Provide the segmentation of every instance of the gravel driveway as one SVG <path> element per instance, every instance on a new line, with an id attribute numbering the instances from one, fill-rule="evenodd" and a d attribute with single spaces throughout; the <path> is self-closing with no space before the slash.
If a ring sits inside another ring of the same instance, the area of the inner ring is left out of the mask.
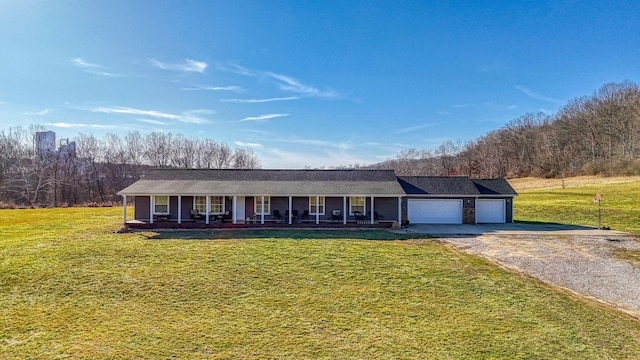
<path id="1" fill-rule="evenodd" d="M 474 237 L 452 237 L 439 239 L 460 251 L 484 257 L 508 269 L 526 274 L 549 284 L 567 289 L 575 293 L 598 300 L 640 318 L 640 267 L 617 257 L 612 253 L 617 249 L 625 249 L 640 250 L 640 243 L 631 237 L 609 236 L 610 237 L 595 236 L 540 235 L 536 234 L 526 235 L 489 235 Z"/>

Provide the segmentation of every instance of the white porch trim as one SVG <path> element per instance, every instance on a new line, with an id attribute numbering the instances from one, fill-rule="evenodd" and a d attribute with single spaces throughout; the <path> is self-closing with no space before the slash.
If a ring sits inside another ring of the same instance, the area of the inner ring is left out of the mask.
<path id="1" fill-rule="evenodd" d="M 150 197 L 150 201 L 149 218 L 149 223 L 152 224 L 153 224 L 153 219 L 154 205 L 154 201 L 155 195 L 151 195 Z"/>
<path id="2" fill-rule="evenodd" d="M 207 195 L 206 198 L 206 222 L 207 226 L 209 224 L 209 220 L 210 204 L 210 196 Z"/>
<path id="3" fill-rule="evenodd" d="M 238 196 L 234 195 L 232 201 L 232 223 L 235 224 L 237 223 L 237 197 Z"/>
<path id="4" fill-rule="evenodd" d="M 347 225 L 347 197 L 345 196 L 343 196 L 343 224 Z"/>
<path id="5" fill-rule="evenodd" d="M 123 196 L 123 224 L 125 224 L 126 226 L 127 214 L 127 200 L 126 196 L 127 195 Z"/>
<path id="6" fill-rule="evenodd" d="M 316 219 L 315 223 L 318 224 L 319 224 L 319 196 L 316 196 Z M 324 209 L 323 210 L 324 212 Z"/>
<path id="7" fill-rule="evenodd" d="M 291 225 L 292 223 L 292 196 L 289 196 L 288 199 L 288 212 L 287 210 L 288 216 L 288 224 Z"/>
<path id="8" fill-rule="evenodd" d="M 374 196 L 371 196 L 371 205 L 370 222 L 372 224 L 374 224 Z"/>
<path id="9" fill-rule="evenodd" d="M 177 205 L 178 210 L 178 214 L 177 223 L 180 224 L 181 224 L 181 220 L 182 216 L 181 214 L 182 210 L 181 200 L 182 196 L 180 195 L 178 195 L 178 207 Z"/>
<path id="10" fill-rule="evenodd" d="M 264 222 L 264 195 L 261 195 L 261 223 L 263 226 Z"/>

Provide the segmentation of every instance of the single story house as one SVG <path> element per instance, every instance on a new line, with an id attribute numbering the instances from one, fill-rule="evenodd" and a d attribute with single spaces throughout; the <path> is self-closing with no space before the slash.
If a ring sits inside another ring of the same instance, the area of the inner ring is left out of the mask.
<path id="1" fill-rule="evenodd" d="M 158 169 L 148 172 L 146 176 L 117 194 L 123 196 L 123 214 L 126 224 L 153 224 L 159 222 L 187 227 L 193 223 L 215 226 L 221 224 L 316 224 L 345 224 L 367 225 L 386 223 L 459 223 L 512 222 L 513 197 L 518 195 L 504 179 L 476 180 L 465 177 L 398 177 L 393 170 L 309 170 L 177 169 Z M 134 198 L 134 220 L 127 222 L 127 200 Z"/>

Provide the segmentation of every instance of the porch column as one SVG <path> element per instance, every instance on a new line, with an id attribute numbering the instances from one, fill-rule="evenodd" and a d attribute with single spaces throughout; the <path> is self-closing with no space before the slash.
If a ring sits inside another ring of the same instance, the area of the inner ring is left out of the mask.
<path id="1" fill-rule="evenodd" d="M 126 225 L 127 213 L 127 202 L 126 195 L 123 195 L 123 224 Z"/>
<path id="2" fill-rule="evenodd" d="M 343 224 L 346 224 L 347 222 L 347 198 L 345 195 L 343 198 Z"/>
<path id="3" fill-rule="evenodd" d="M 401 220 L 402 212 L 402 197 L 398 197 L 398 223 L 401 227 L 402 225 L 402 218 Z"/>
<path id="4" fill-rule="evenodd" d="M 210 204 L 210 196 L 207 195 L 206 198 L 206 224 L 209 224 L 209 220 Z"/>
<path id="5" fill-rule="evenodd" d="M 261 198 L 261 224 L 264 224 L 264 195 L 262 195 Z"/>
<path id="6" fill-rule="evenodd" d="M 149 212 L 150 218 L 149 223 L 152 224 L 153 224 L 153 220 L 154 204 L 154 197 L 152 194 L 150 197 L 150 207 Z"/>
<path id="7" fill-rule="evenodd" d="M 181 224 L 181 215 L 182 211 L 181 202 L 181 195 L 178 195 L 178 218 L 177 220 L 178 224 Z"/>
<path id="8" fill-rule="evenodd" d="M 238 222 L 236 220 L 237 216 L 237 196 L 235 195 L 233 196 L 232 205 L 232 223 L 235 224 Z"/>
<path id="9" fill-rule="evenodd" d="M 374 198 L 375 197 L 371 196 L 371 208 L 370 223 L 373 224 L 374 224 Z"/>
<path id="10" fill-rule="evenodd" d="M 316 224 L 319 224 L 319 196 L 316 196 Z"/>
<path id="11" fill-rule="evenodd" d="M 291 225 L 292 223 L 292 196 L 289 196 L 288 211 L 288 224 Z"/>

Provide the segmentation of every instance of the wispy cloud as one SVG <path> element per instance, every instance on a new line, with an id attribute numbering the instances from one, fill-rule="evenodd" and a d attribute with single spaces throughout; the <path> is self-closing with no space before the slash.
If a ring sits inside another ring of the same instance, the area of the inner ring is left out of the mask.
<path id="1" fill-rule="evenodd" d="M 73 65 L 84 69 L 84 72 L 96 75 L 107 77 L 121 77 L 122 75 L 120 74 L 104 71 L 95 70 L 104 68 L 103 66 L 94 63 L 90 63 L 79 57 L 69 60 Z"/>
<path id="2" fill-rule="evenodd" d="M 113 73 L 101 71 L 89 70 L 85 70 L 85 72 L 92 74 L 108 77 L 119 77 L 124 76 L 121 74 Z"/>
<path id="3" fill-rule="evenodd" d="M 235 141 L 234 144 L 238 145 L 238 146 L 254 148 L 262 148 L 263 146 L 262 144 L 256 143 L 252 143 L 239 141 Z"/>
<path id="4" fill-rule="evenodd" d="M 137 118 L 136 121 L 152 124 L 157 125 L 167 125 L 167 123 L 159 120 L 147 119 L 145 119 Z"/>
<path id="5" fill-rule="evenodd" d="M 486 103 L 482 103 L 479 107 L 489 108 L 503 110 L 514 110 L 518 108 L 518 104 L 503 104 L 492 102 L 484 102 Z"/>
<path id="6" fill-rule="evenodd" d="M 60 122 L 57 122 L 53 123 L 44 123 L 43 125 L 55 127 L 60 128 L 86 128 L 109 129 L 115 129 L 124 128 L 119 126 L 113 125 L 92 124 L 78 123 L 70 123 Z"/>
<path id="7" fill-rule="evenodd" d="M 268 72 L 265 72 L 268 76 L 276 80 L 277 85 L 283 90 L 301 94 L 305 96 L 324 97 L 328 97 L 333 98 L 338 96 L 338 93 L 332 90 L 320 90 L 312 86 L 304 84 L 298 80 L 291 77 L 285 75 Z"/>
<path id="8" fill-rule="evenodd" d="M 229 67 L 219 66 L 220 70 L 229 71 L 241 75 L 271 81 L 282 90 L 308 97 L 316 97 L 333 98 L 340 97 L 341 94 L 333 90 L 321 90 L 313 86 L 303 82 L 290 76 L 268 71 L 250 69 L 234 64 Z"/>
<path id="9" fill-rule="evenodd" d="M 415 125 L 417 126 L 408 127 L 399 129 L 393 132 L 393 134 L 402 134 L 407 133 L 426 128 L 435 126 L 438 123 L 428 123 L 430 124 Z"/>
<path id="10" fill-rule="evenodd" d="M 168 70 L 184 72 L 191 72 L 204 73 L 204 72 L 208 65 L 207 63 L 190 59 L 186 59 L 184 62 L 178 63 L 173 63 L 173 64 L 161 62 L 154 59 L 150 59 L 151 63 L 156 67 L 164 70 Z"/>
<path id="11" fill-rule="evenodd" d="M 204 86 L 200 87 L 185 87 L 181 88 L 181 90 L 190 91 L 224 91 L 241 92 L 245 91 L 245 89 L 239 86 Z"/>
<path id="12" fill-rule="evenodd" d="M 292 96 L 288 97 L 271 98 L 259 99 L 221 99 L 220 102 L 243 103 L 263 103 L 281 101 L 287 101 L 296 100 L 300 98 L 295 96 Z"/>
<path id="13" fill-rule="evenodd" d="M 553 98 L 540 94 L 529 89 L 523 86 L 517 85 L 519 86 L 515 86 L 516 89 L 522 92 L 528 96 L 534 99 L 539 100 L 556 103 L 560 103 L 565 102 L 562 100 Z"/>
<path id="14" fill-rule="evenodd" d="M 139 116 L 146 116 L 156 118 L 176 121 L 185 123 L 198 124 L 211 123 L 208 119 L 202 117 L 199 115 L 205 115 L 212 114 L 213 111 L 206 109 L 199 109 L 187 111 L 180 114 L 174 114 L 151 110 L 145 110 L 123 107 L 100 107 L 90 110 L 93 112 L 97 112 L 111 114 L 119 114 Z"/>
<path id="15" fill-rule="evenodd" d="M 307 167 L 316 168 L 333 168 L 350 164 L 369 164 L 378 160 L 376 158 L 370 159 L 365 159 L 346 151 L 325 150 L 319 152 L 315 150 L 306 152 L 293 151 L 275 148 L 265 149 L 260 151 L 260 156 L 264 166 L 267 168 L 287 168 L 298 169 Z"/>
<path id="16" fill-rule="evenodd" d="M 103 67 L 97 64 L 91 63 L 90 63 L 79 57 L 78 57 L 70 60 L 73 65 L 84 68 L 98 68 Z"/>
<path id="17" fill-rule="evenodd" d="M 53 112 L 55 110 L 49 109 L 45 109 L 40 111 L 34 112 L 27 112 L 23 113 L 23 115 L 36 116 L 45 116 Z"/>
<path id="18" fill-rule="evenodd" d="M 267 114 L 256 116 L 246 117 L 239 121 L 245 122 L 243 121 L 263 121 L 275 118 L 286 117 L 291 115 L 287 113 L 276 113 L 274 114 Z"/>
<path id="19" fill-rule="evenodd" d="M 354 147 L 351 142 L 332 142 L 324 140 L 314 139 L 281 139 L 277 139 L 278 143 L 279 142 L 294 144 L 298 144 L 308 146 L 314 146 L 332 148 L 340 149 L 344 150 L 349 149 Z"/>

